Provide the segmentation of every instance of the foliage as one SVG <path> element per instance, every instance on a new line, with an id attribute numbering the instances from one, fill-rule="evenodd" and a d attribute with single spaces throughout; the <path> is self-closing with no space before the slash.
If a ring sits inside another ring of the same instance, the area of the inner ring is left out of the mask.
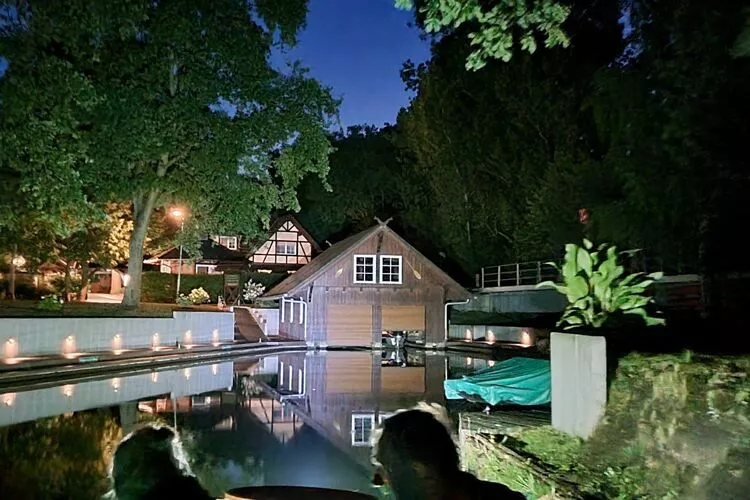
<path id="1" fill-rule="evenodd" d="M 17 499 L 34 498 L 69 498 L 98 500 L 108 489 L 107 470 L 115 449 L 122 433 L 109 411 L 93 411 L 53 417 L 6 427 L 0 429 L 0 467 L 4 473 L 0 475 L 0 497 Z"/>
<path id="2" fill-rule="evenodd" d="M 42 296 L 39 304 L 38 305 L 38 309 L 42 310 L 51 311 L 62 311 L 63 300 L 56 295 L 50 295 Z"/>
<path id="3" fill-rule="evenodd" d="M 265 292 L 265 286 L 259 283 L 254 282 L 250 278 L 245 284 L 243 291 L 243 299 L 249 303 L 253 302 Z"/>
<path id="4" fill-rule="evenodd" d="M 181 287 L 185 290 L 192 290 L 196 288 L 202 288 L 209 296 L 209 301 L 216 303 L 218 297 L 224 295 L 224 279 L 223 275 L 217 274 L 213 275 L 205 274 L 195 274 L 193 275 L 183 275 L 181 279 Z"/>
<path id="5" fill-rule="evenodd" d="M 172 274 L 156 272 L 145 272 L 143 276 L 143 302 L 174 303 L 176 292 L 176 274 Z M 211 303 L 217 301 L 219 296 L 224 296 L 224 276 L 220 274 L 194 274 L 194 275 L 181 275 L 181 288 L 186 291 L 195 288 L 202 288 L 209 294 Z M 263 286 L 267 289 L 288 275 L 284 273 L 248 273 L 249 280 Z"/>
<path id="6" fill-rule="evenodd" d="M 176 275 L 157 272 L 144 272 L 142 283 L 142 298 L 144 302 L 173 303 L 176 295 Z"/>
<path id="7" fill-rule="evenodd" d="M 748 482 L 741 471 L 746 470 L 750 453 L 750 443 L 746 438 L 750 429 L 750 383 L 746 375 L 750 362 L 748 357 L 646 356 L 632 354 L 620 360 L 616 376 L 610 388 L 606 412 L 595 432 L 587 441 L 564 435 L 549 427 L 529 428 L 516 432 L 504 444 L 546 471 L 545 478 L 557 485 L 573 483 L 582 497 L 662 499 L 666 498 L 743 498 Z M 487 446 L 487 441 L 467 440 L 465 454 L 470 465 L 487 478 L 522 485 L 525 477 L 534 477 L 526 461 L 508 460 L 502 449 Z M 494 467 L 484 467 L 485 463 L 500 464 L 502 476 L 496 475 Z M 532 499 L 539 496 L 525 488 Z"/>
<path id="8" fill-rule="evenodd" d="M 511 59 L 515 47 L 520 45 L 520 49 L 534 54 L 538 44 L 537 36 L 544 35 L 544 44 L 547 48 L 558 46 L 568 47 L 570 40 L 561 27 L 571 11 L 568 7 L 555 0 L 546 0 L 534 2 L 517 2 L 506 0 L 491 2 L 483 2 L 479 0 L 427 0 L 417 3 L 427 33 L 436 33 L 446 29 L 458 28 L 465 24 L 476 27 L 469 35 L 473 49 L 466 62 L 467 69 L 477 70 L 484 66 L 488 59 L 497 58 L 507 62 Z M 396 5 L 401 8 L 408 9 L 414 7 L 414 0 L 396 0 Z"/>
<path id="9" fill-rule="evenodd" d="M 188 296 L 188 300 L 195 305 L 203 304 L 210 301 L 210 295 L 201 287 L 192 289 Z"/>
<path id="10" fill-rule="evenodd" d="M 192 305 L 192 302 L 189 297 L 182 293 L 177 297 L 176 301 L 177 305 L 182 307 L 186 307 Z"/>
<path id="11" fill-rule="evenodd" d="M 53 2 L 16 4 L 3 27 L 1 51 L 10 62 L 1 90 L 8 133 L 3 133 L 3 163 L 11 165 L 20 185 L 34 194 L 30 198 L 51 217 L 62 218 L 60 214 L 93 201 L 133 202 L 133 228 L 129 250 L 130 285 L 126 290 L 125 303 L 133 307 L 139 300 L 143 247 L 151 215 L 157 207 L 174 201 L 189 208 L 190 217 L 186 222 L 196 233 L 239 232 L 252 235 L 263 231 L 272 209 L 296 207 L 295 189 L 305 174 L 325 175 L 330 146 L 324 130 L 338 103 L 298 63 L 280 71 L 271 66 L 270 51 L 276 40 L 292 44 L 305 18 L 307 0 L 284 1 L 283 7 L 270 7 L 267 1 L 203 0 L 153 2 L 142 0 L 134 2 L 100 1 L 93 8 L 88 1 L 76 0 L 63 5 Z M 24 122 L 28 116 L 39 117 L 37 130 Z"/>
<path id="12" fill-rule="evenodd" d="M 644 294 L 654 281 L 662 278 L 663 273 L 659 272 L 646 275 L 642 273 L 633 273 L 625 276 L 625 268 L 619 261 L 616 246 L 600 245 L 596 250 L 589 240 L 583 239 L 583 248 L 575 244 L 567 244 L 564 262 L 561 267 L 554 263 L 549 263 L 557 268 L 564 283 L 559 284 L 549 281 L 539 283 L 536 287 L 553 287 L 567 298 L 568 304 L 558 323 L 566 328 L 589 327 L 600 328 L 618 314 L 630 314 L 640 316 L 648 326 L 664 324 L 664 319 L 651 317 L 645 309 L 654 299 Z"/>

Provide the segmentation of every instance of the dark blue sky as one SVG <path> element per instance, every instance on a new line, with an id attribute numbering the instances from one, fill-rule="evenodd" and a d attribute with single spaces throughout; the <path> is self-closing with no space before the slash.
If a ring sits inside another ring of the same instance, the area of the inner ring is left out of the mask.
<path id="1" fill-rule="evenodd" d="M 300 36 L 298 45 L 286 54 L 285 59 L 298 59 L 309 69 L 312 76 L 331 88 L 335 96 L 342 99 L 340 118 L 342 128 L 356 124 L 372 124 L 380 126 L 386 123 L 394 123 L 399 109 L 407 104 L 409 98 L 399 74 L 402 63 L 408 59 L 421 62 L 429 58 L 429 43 L 420 40 L 418 29 L 406 26 L 412 18 L 412 13 L 399 10 L 394 7 L 394 0 L 310 0 L 307 28 Z M 4 71 L 5 62 L 0 58 L 0 76 Z"/>
<path id="2" fill-rule="evenodd" d="M 343 127 L 355 124 L 372 124 L 380 126 L 386 123 L 394 123 L 399 109 L 408 103 L 408 95 L 399 74 L 403 62 L 409 59 L 420 62 L 429 58 L 429 43 L 419 40 L 419 31 L 415 28 L 410 28 L 406 25 L 412 18 L 412 13 L 395 9 L 393 0 L 310 0 L 307 28 L 299 38 L 298 45 L 287 54 L 287 58 L 298 59 L 309 69 L 312 76 L 331 88 L 335 96 L 343 99 L 340 110 L 340 120 Z"/>

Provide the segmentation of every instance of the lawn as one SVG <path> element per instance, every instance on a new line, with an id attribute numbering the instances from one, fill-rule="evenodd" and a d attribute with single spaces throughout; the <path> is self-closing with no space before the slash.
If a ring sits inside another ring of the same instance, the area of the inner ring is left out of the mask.
<path id="1" fill-rule="evenodd" d="M 69 302 L 62 305 L 62 309 L 58 311 L 40 310 L 38 307 L 39 301 L 21 300 L 1 300 L 0 305 L 0 317 L 172 317 L 173 310 L 184 309 L 174 304 L 150 303 L 141 303 L 137 309 L 122 308 L 119 304 Z M 211 311 L 219 311 L 215 305 L 192 306 L 190 310 Z"/>

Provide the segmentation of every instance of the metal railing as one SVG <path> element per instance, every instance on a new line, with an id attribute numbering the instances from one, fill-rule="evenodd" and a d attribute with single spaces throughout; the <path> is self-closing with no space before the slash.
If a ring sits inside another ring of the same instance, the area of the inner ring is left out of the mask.
<path id="1" fill-rule="evenodd" d="M 557 281 L 560 275 L 555 268 L 546 261 L 531 261 L 483 267 L 476 280 L 477 288 L 487 288 L 521 286 L 532 286 L 547 280 Z M 673 265 L 669 266 L 661 259 L 645 255 L 641 250 L 630 256 L 624 256 L 622 262 L 628 272 L 647 272 L 662 271 L 668 275 L 673 275 L 698 272 L 693 268 L 682 265 Z M 557 265 L 562 265 L 562 260 L 556 260 Z"/>
<path id="2" fill-rule="evenodd" d="M 526 285 L 528 286 L 535 285 L 546 280 L 557 280 L 558 276 L 557 270 L 547 262 L 539 261 L 533 261 L 510 264 L 506 264 L 495 266 L 483 267 L 477 281 L 478 288 L 486 288 L 520 286 Z"/>

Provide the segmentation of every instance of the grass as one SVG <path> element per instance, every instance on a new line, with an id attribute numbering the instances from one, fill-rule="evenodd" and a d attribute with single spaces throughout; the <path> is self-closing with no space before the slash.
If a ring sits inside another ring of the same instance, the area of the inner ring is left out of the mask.
<path id="1" fill-rule="evenodd" d="M 181 308 L 175 304 L 149 303 L 141 303 L 136 309 L 125 308 L 118 304 L 96 303 L 87 303 L 72 302 L 63 304 L 62 309 L 57 311 L 43 310 L 38 309 L 39 301 L 21 300 L 1 300 L 0 305 L 0 317 L 126 317 L 172 317 L 172 312 Z M 215 305 L 192 306 L 190 310 L 213 311 L 218 311 Z"/>
<path id="2" fill-rule="evenodd" d="M 540 498 L 553 492 L 576 491 L 575 497 L 586 495 L 608 498 L 666 499 L 671 498 L 743 498 L 750 484 L 750 446 L 750 357 L 731 357 L 684 355 L 647 356 L 632 354 L 621 360 L 616 376 L 610 388 L 606 413 L 593 435 L 585 442 L 546 427 L 536 427 L 517 432 L 500 444 L 481 435 L 467 437 L 462 448 L 465 466 L 483 479 L 501 482 L 533 498 Z"/>

